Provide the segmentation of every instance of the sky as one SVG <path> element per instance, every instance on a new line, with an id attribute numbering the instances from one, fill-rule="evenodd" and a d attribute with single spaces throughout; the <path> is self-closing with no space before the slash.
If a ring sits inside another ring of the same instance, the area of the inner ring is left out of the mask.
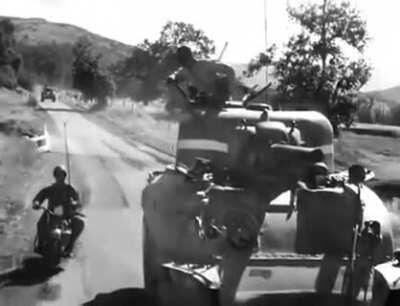
<path id="1" fill-rule="evenodd" d="M 227 41 L 228 45 L 223 57 L 223 62 L 234 63 L 246 63 L 265 48 L 265 10 L 267 18 L 267 43 L 281 45 L 298 29 L 288 19 L 286 8 L 287 3 L 294 5 L 305 2 L 322 2 L 322 0 L 164 0 L 1 0 L 0 15 L 20 17 L 40 17 L 52 21 L 73 24 L 84 28 L 95 33 L 133 45 L 147 39 L 156 39 L 163 25 L 168 21 L 178 21 L 189 22 L 202 29 L 211 38 L 215 41 L 218 54 Z M 400 85 L 399 73 L 400 69 L 400 36 L 397 31 L 400 27 L 400 0 L 350 0 L 360 11 L 362 15 L 366 20 L 368 32 L 371 39 L 365 55 L 374 68 L 371 80 L 364 89 L 368 90 L 385 88 Z"/>

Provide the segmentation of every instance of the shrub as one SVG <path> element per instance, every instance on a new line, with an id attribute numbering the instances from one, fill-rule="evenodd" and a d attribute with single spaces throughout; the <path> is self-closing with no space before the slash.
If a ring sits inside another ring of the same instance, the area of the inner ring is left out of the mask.
<path id="1" fill-rule="evenodd" d="M 395 107 L 394 107 L 392 111 L 392 124 L 396 125 L 400 125 L 400 105 Z"/>
<path id="2" fill-rule="evenodd" d="M 17 79 L 14 71 L 10 65 L 0 65 L 0 87 L 4 87 L 10 89 L 15 89 L 17 86 Z"/>
<path id="3" fill-rule="evenodd" d="M 359 105 L 357 113 L 358 118 L 359 122 L 368 123 L 389 124 L 393 124 L 393 118 L 392 111 L 389 106 L 385 103 L 374 99 L 367 99 L 369 100 L 362 101 Z M 400 124 L 400 119 L 399 122 Z"/>
<path id="4" fill-rule="evenodd" d="M 371 123 L 387 124 L 391 124 L 392 122 L 392 118 L 391 111 L 389 106 L 382 102 L 376 101 L 372 107 L 370 111 L 371 115 Z"/>
<path id="5" fill-rule="evenodd" d="M 18 77 L 18 85 L 25 89 L 32 92 L 34 84 L 32 75 L 26 71 L 23 71 Z"/>
<path id="6" fill-rule="evenodd" d="M 29 94 L 27 101 L 27 105 L 31 107 L 34 107 L 38 106 L 38 102 L 35 96 L 31 94 Z"/>

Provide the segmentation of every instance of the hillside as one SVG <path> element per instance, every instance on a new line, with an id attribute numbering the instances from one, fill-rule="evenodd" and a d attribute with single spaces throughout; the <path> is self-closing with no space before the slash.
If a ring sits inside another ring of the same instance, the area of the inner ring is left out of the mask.
<path id="1" fill-rule="evenodd" d="M 82 36 L 87 36 L 94 44 L 97 53 L 102 53 L 106 65 L 113 63 L 129 55 L 132 46 L 127 45 L 122 43 L 90 32 L 82 28 L 73 25 L 49 22 L 44 19 L 36 18 L 21 18 L 0 16 L 0 20 L 2 19 L 9 18 L 15 26 L 16 43 L 20 45 L 36 46 L 42 44 L 50 44 L 54 43 L 58 45 L 70 45 L 72 46 L 77 39 Z"/>
<path id="2" fill-rule="evenodd" d="M 390 107 L 396 106 L 400 104 L 400 85 L 398 86 L 393 87 L 386 89 L 377 91 L 373 91 L 365 93 L 368 95 L 368 96 L 387 103 Z"/>

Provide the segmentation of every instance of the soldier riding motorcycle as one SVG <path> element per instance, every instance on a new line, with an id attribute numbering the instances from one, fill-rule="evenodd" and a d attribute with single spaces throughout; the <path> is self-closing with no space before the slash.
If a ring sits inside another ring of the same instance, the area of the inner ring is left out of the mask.
<path id="1" fill-rule="evenodd" d="M 33 209 L 45 209 L 37 224 L 37 237 L 35 240 L 35 252 L 42 254 L 50 264 L 58 264 L 60 257 L 68 257 L 72 256 L 72 250 L 77 239 L 83 230 L 84 226 L 83 215 L 77 211 L 81 206 L 79 203 L 79 197 L 77 191 L 70 185 L 65 183 L 67 172 L 63 166 L 56 166 L 53 171 L 53 175 L 55 179 L 55 183 L 41 190 L 33 199 Z M 42 203 L 46 200 L 48 201 L 47 208 L 43 208 Z"/>

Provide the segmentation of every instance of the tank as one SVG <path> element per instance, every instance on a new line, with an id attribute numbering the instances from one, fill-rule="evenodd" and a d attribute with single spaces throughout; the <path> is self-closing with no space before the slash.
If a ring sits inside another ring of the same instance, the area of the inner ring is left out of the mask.
<path id="1" fill-rule="evenodd" d="M 244 107 L 238 103 L 221 109 L 197 109 L 180 124 L 175 164 L 149 174 L 148 183 L 142 194 L 143 222 L 143 262 L 145 286 L 155 297 L 158 305 L 259 305 L 280 303 L 294 305 L 338 305 L 345 303 L 368 305 L 371 301 L 371 277 L 374 267 L 387 261 L 392 257 L 392 234 L 388 212 L 377 195 L 363 183 L 364 177 L 358 180 L 350 179 L 347 172 L 335 173 L 332 125 L 321 113 L 309 111 L 274 111 L 259 105 Z M 312 187 L 309 182 L 310 172 L 318 164 L 326 165 L 323 183 Z"/>

